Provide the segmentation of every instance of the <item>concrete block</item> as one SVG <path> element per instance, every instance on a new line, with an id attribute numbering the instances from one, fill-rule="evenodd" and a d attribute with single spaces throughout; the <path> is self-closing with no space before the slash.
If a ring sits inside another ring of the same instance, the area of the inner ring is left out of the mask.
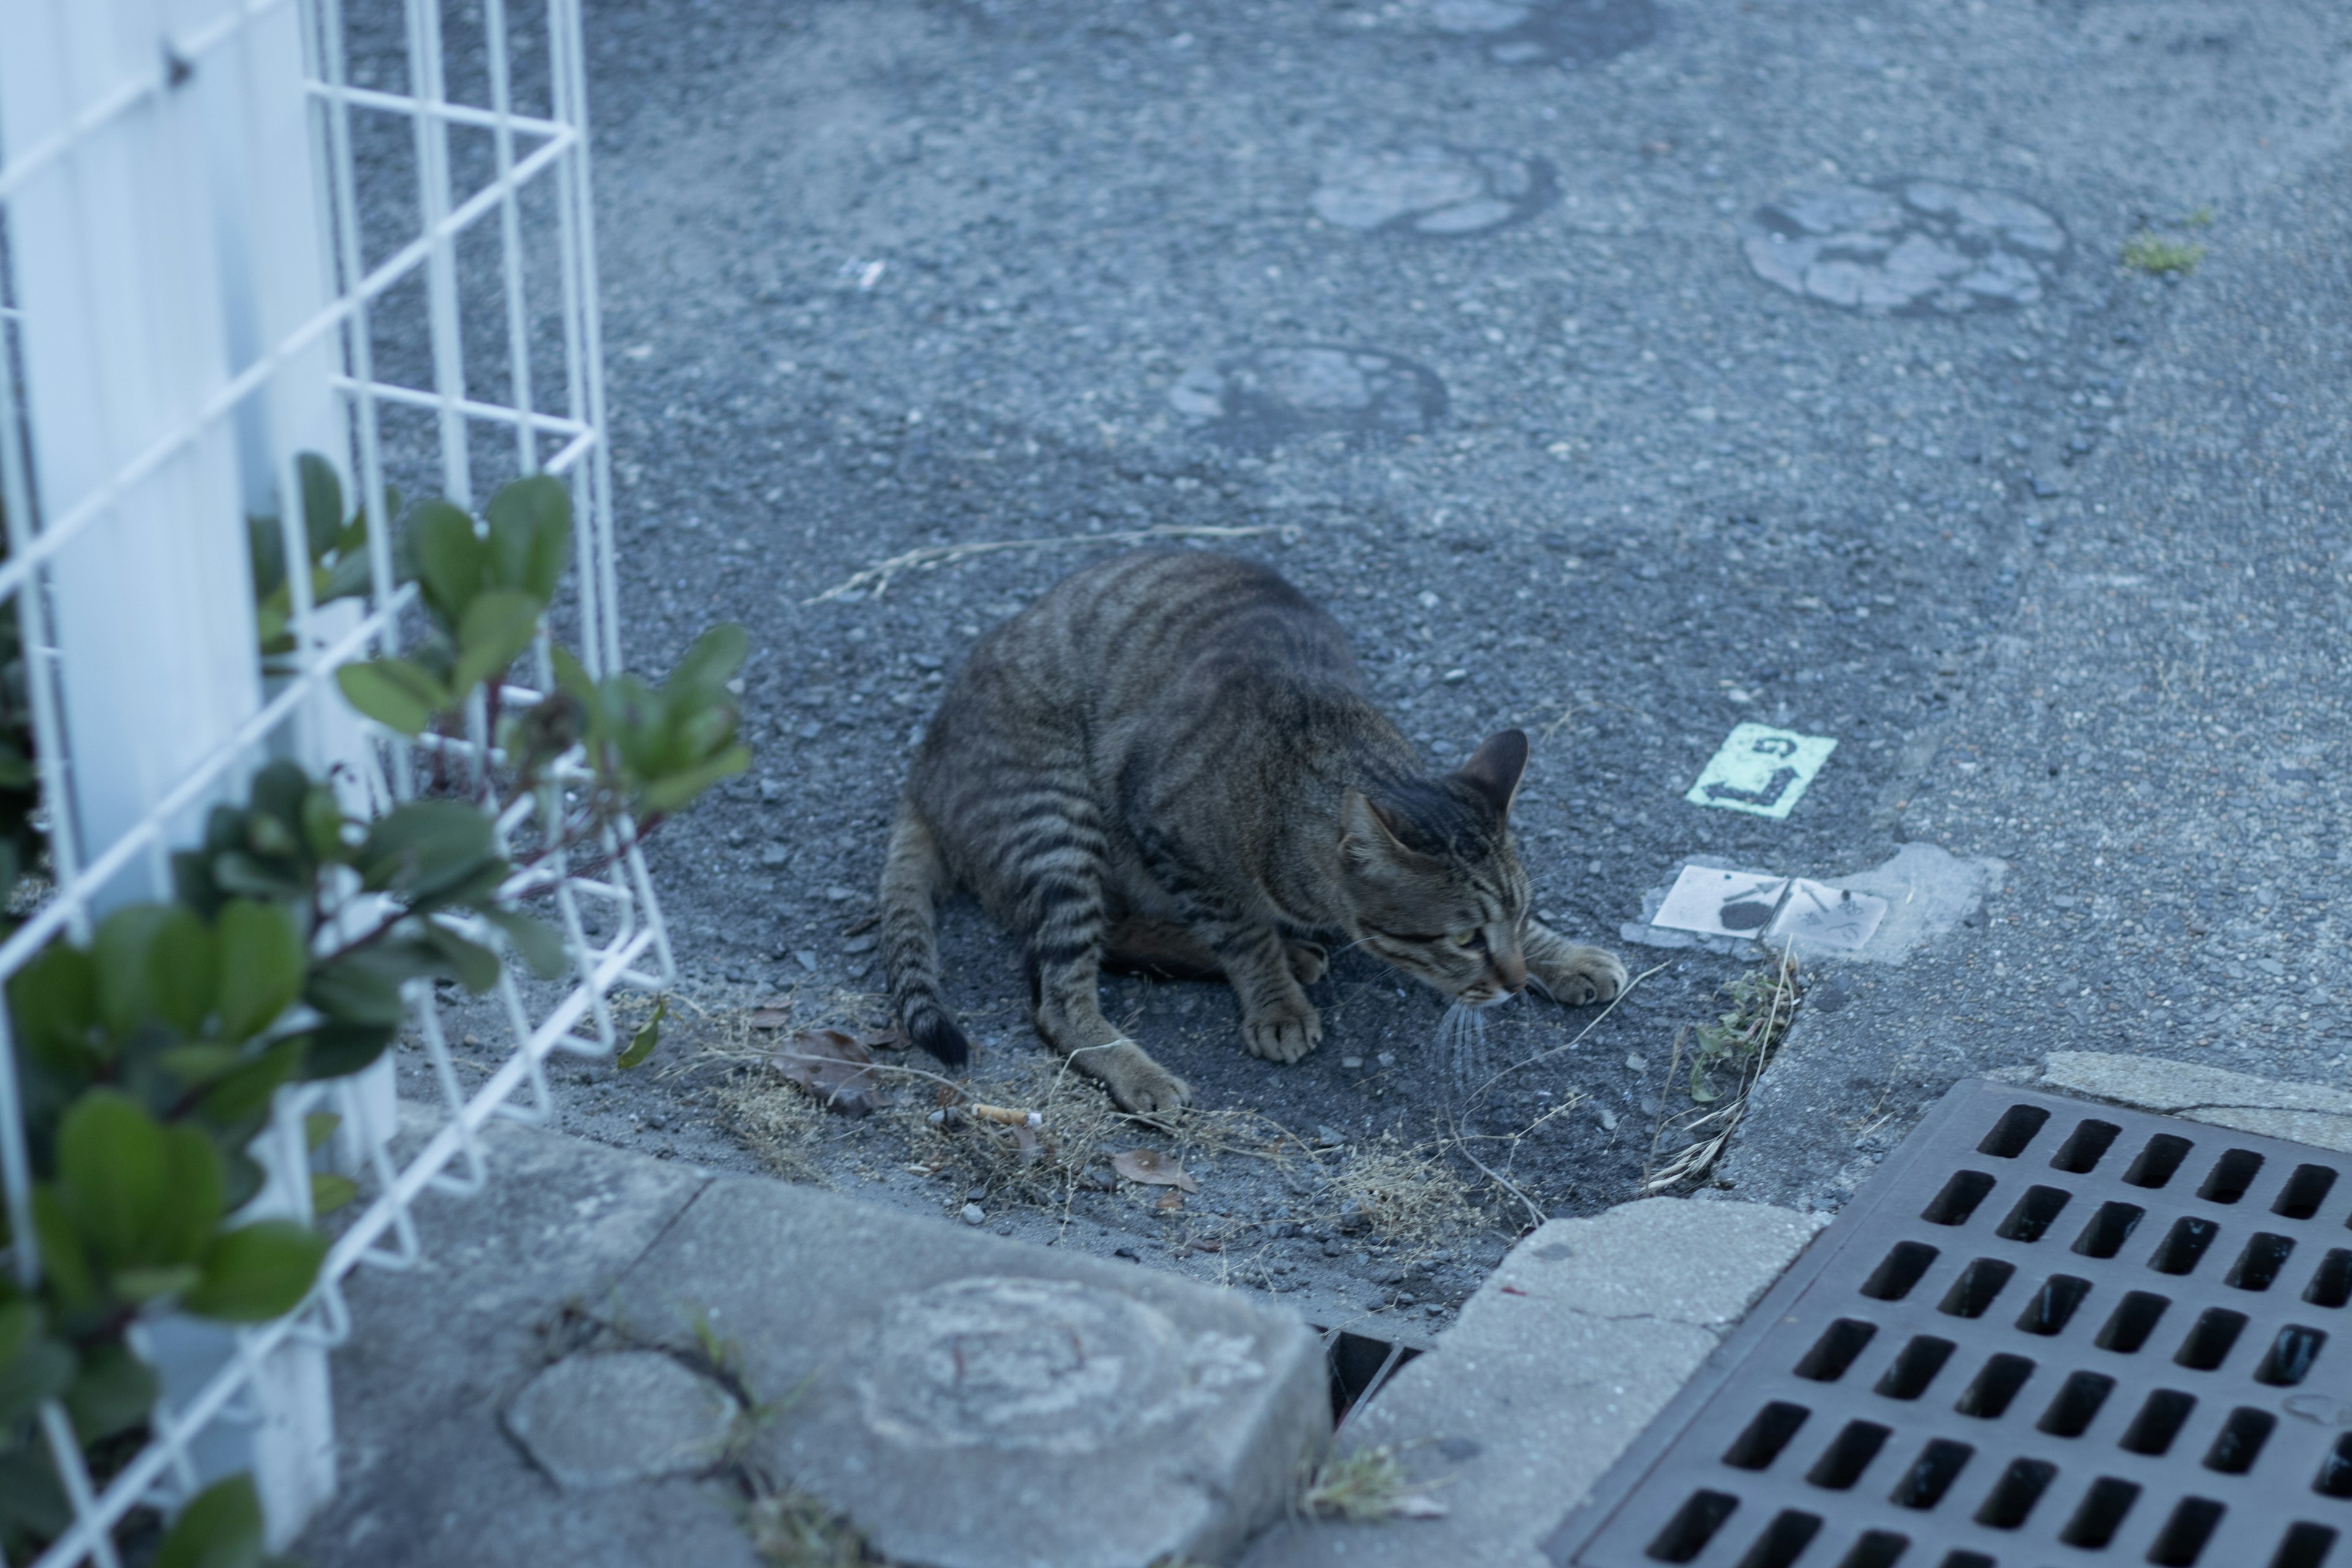
<path id="1" fill-rule="evenodd" d="M 1825 1222 L 1820 1217 L 1762 1205 L 1652 1198 L 1587 1219 L 1552 1220 L 1522 1240 L 1472 1300 L 1435 1351 L 1413 1360 L 1348 1422 L 1340 1450 L 1393 1445 L 1416 1486 L 1447 1506 L 1444 1519 L 1370 1525 L 1292 1521 L 1268 1533 L 1245 1558 L 1245 1568 L 1472 1563 L 1496 1568 L 1549 1568 L 1537 1545 L 1661 1409 Z"/>
<path id="2" fill-rule="evenodd" d="M 769 1182 L 724 1180 L 714 1183 L 621 1283 L 620 1307 L 640 1331 L 682 1333 L 698 1316 L 740 1353 L 743 1379 L 757 1399 L 786 1402 L 754 1449 L 771 1469 L 848 1515 L 885 1555 L 937 1568 L 1134 1568 L 1167 1556 L 1221 1563 L 1284 1508 L 1300 1467 L 1322 1448 L 1330 1421 L 1320 1341 L 1294 1317 L 1244 1296 L 1089 1258 L 1003 1241 L 955 1226 Z"/>
<path id="3" fill-rule="evenodd" d="M 2037 1081 L 2040 1087 L 2081 1094 L 2229 1128 L 2352 1152 L 2352 1093 L 2322 1084 L 2272 1080 L 2231 1071 L 2159 1058 L 2108 1053 L 2074 1052 L 2049 1055 Z"/>
<path id="4" fill-rule="evenodd" d="M 415 1207 L 425 1258 L 406 1272 L 361 1268 L 347 1284 L 353 1333 L 331 1357 L 341 1488 L 292 1549 L 298 1560 L 343 1568 L 508 1568 L 519 1563 L 562 1563 L 569 1568 L 640 1568 L 648 1563 L 693 1563 L 698 1568 L 756 1568 L 756 1561 L 719 1489 L 687 1479 L 568 1492 L 531 1465 L 501 1426 L 501 1412 L 544 1363 L 533 1326 L 569 1300 L 598 1305 L 614 1279 L 683 1211 L 708 1179 L 694 1170 L 512 1123 L 495 1122 L 483 1132 L 492 1183 L 472 1200 L 428 1193 Z M 437 1124 L 430 1111 L 403 1107 L 403 1143 L 412 1144 Z"/>
<path id="5" fill-rule="evenodd" d="M 573 1356 L 552 1364 L 530 1381 L 505 1413 L 507 1428 L 542 1469 L 562 1487 L 578 1489 L 613 1486 L 704 1468 L 719 1458 L 741 1409 L 727 1391 L 668 1354 L 648 1350 Z"/>

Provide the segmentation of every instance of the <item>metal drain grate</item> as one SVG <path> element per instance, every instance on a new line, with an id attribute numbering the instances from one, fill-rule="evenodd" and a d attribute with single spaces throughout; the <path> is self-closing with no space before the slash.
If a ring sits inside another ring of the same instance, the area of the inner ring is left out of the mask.
<path id="1" fill-rule="evenodd" d="M 1556 1534 L 1547 1551 L 1564 1568 L 2029 1568 L 2145 1563 L 2174 1568 L 2352 1568 L 2352 1155 L 1970 1079 L 1947 1096 Z"/>

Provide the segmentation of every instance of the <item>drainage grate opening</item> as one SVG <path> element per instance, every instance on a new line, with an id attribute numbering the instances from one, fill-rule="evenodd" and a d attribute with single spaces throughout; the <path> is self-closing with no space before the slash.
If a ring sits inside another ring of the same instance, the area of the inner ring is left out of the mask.
<path id="1" fill-rule="evenodd" d="M 2283 1141 L 1982 1083 L 1958 1086 L 1858 1194 L 1702 1373 L 1554 1548 L 1559 1568 L 2055 1568 L 2059 1563 L 2192 1568 L 2352 1568 L 2352 1361 L 2333 1342 L 2352 1303 L 2352 1184 L 2345 1157 Z"/>
<path id="2" fill-rule="evenodd" d="M 2043 1107 L 2019 1103 L 2009 1108 L 1994 1124 L 1977 1147 L 1979 1152 L 2002 1159 L 2012 1159 L 2023 1152 L 2048 1120 L 2051 1112 Z"/>
<path id="3" fill-rule="evenodd" d="M 2189 1139 L 2167 1133 L 2158 1133 L 2149 1139 L 2122 1178 L 2127 1185 L 2159 1190 L 2168 1185 L 2193 1146 Z"/>
<path id="4" fill-rule="evenodd" d="M 1888 1531 L 1873 1530 L 1864 1532 L 1836 1568 L 1895 1568 L 1910 1543 L 1908 1537 Z"/>
<path id="5" fill-rule="evenodd" d="M 1725 1493 L 1702 1489 L 1692 1495 L 1647 1549 L 1647 1556 L 1663 1563 L 1682 1563 L 1696 1560 L 1738 1506 L 1738 1499 Z"/>
<path id="6" fill-rule="evenodd" d="M 1981 1172 L 1963 1170 L 1954 1173 L 1922 1212 L 1920 1217 L 1929 1223 L 1944 1226 L 1957 1226 L 1966 1224 L 1983 1199 L 1996 1185 L 1996 1177 Z"/>
<path id="7" fill-rule="evenodd" d="M 2269 1568 L 2323 1568 L 2337 1537 L 2336 1530 L 2308 1522 L 2298 1522 L 2291 1526 Z"/>
<path id="8" fill-rule="evenodd" d="M 1890 1428 L 1874 1422 L 1850 1421 L 1807 1473 L 1806 1479 L 1811 1484 L 1829 1490 L 1846 1490 L 1853 1487 L 1880 1451 L 1890 1433 Z"/>
<path id="9" fill-rule="evenodd" d="M 2073 1276 L 2054 1275 L 2042 1285 L 2014 1324 L 2024 1332 L 2053 1337 L 2063 1331 L 2091 1289 L 2089 1282 Z M 2347 1263 L 2352 1263 L 2352 1253 L 2347 1253 Z"/>
<path id="10" fill-rule="evenodd" d="M 2291 1325 L 2281 1330 L 2254 1373 L 2256 1381 L 2271 1386 L 2294 1386 L 2304 1381 L 2328 1337 L 2323 1331 Z"/>
<path id="11" fill-rule="evenodd" d="M 2268 1413 L 2246 1405 L 2232 1410 L 2202 1460 L 2206 1468 L 2223 1474 L 2242 1475 L 2250 1472 L 2276 1424 L 2276 1418 Z"/>
<path id="12" fill-rule="evenodd" d="M 1810 1416 L 1811 1412 L 1802 1406 L 1776 1400 L 1763 1407 L 1723 1456 L 1723 1463 L 1737 1468 L 1756 1471 L 1767 1470 Z"/>
<path id="13" fill-rule="evenodd" d="M 2189 1496 L 2181 1500 L 2175 1507 L 2147 1553 L 2147 1561 L 2163 1568 L 2194 1568 L 2226 1510 L 2221 1502 Z"/>
<path id="14" fill-rule="evenodd" d="M 2095 1342 L 2098 1348 L 2128 1354 L 2140 1351 L 2169 1304 L 2168 1298 L 2134 1290 L 2125 1296 L 2101 1329 Z"/>
<path id="15" fill-rule="evenodd" d="M 2192 1370 L 2213 1371 L 2221 1365 L 2249 1320 L 2244 1314 L 2225 1309 L 2209 1309 L 2201 1313 L 2174 1358 L 2177 1364 Z"/>
<path id="16" fill-rule="evenodd" d="M 1979 1258 L 1969 1264 L 1945 1295 L 1937 1309 L 1947 1315 L 1965 1319 L 1981 1318 L 2015 1272 L 2014 1265 L 1997 1259 Z"/>
<path id="17" fill-rule="evenodd" d="M 2224 1283 L 2237 1289 L 2252 1291 L 2267 1290 L 2276 1279 L 2295 1246 L 2292 1238 L 2267 1233 L 2258 1233 L 2250 1239 L 2224 1279 Z"/>
<path id="18" fill-rule="evenodd" d="M 2310 1163 L 2296 1166 L 2273 1205 L 2272 1212 L 2283 1217 L 2294 1220 L 2307 1220 L 2315 1216 L 2334 1185 L 2338 1173 L 2332 1167 Z"/>
<path id="19" fill-rule="evenodd" d="M 1937 1247 L 1908 1241 L 1899 1243 L 1886 1254 L 1862 1288 L 1861 1294 L 1875 1300 L 1890 1301 L 1903 1300 L 1940 1255 Z M 2352 1261 L 2352 1252 L 2343 1255 Z"/>
<path id="20" fill-rule="evenodd" d="M 2036 1363 L 2022 1357 L 2002 1353 L 1991 1356 L 1966 1389 L 1954 1407 L 1960 1414 L 1988 1420 L 1999 1420 L 2034 1372 Z"/>
<path id="21" fill-rule="evenodd" d="M 2089 1427 L 2116 1385 L 2116 1379 L 2094 1373 L 2077 1372 L 2071 1373 L 2037 1423 L 2037 1429 L 2048 1435 L 2077 1438 Z"/>
<path id="22" fill-rule="evenodd" d="M 2326 1255 L 2303 1295 L 2303 1300 L 2326 1308 L 2340 1308 L 2352 1299 L 2352 1249 L 2332 1249 Z"/>
<path id="23" fill-rule="evenodd" d="M 2115 1123 L 2087 1119 L 2079 1122 L 2050 1161 L 2052 1168 L 2076 1174 L 2087 1174 L 2095 1170 L 2120 1133 L 2120 1130 Z"/>
<path id="24" fill-rule="evenodd" d="M 1340 1330 L 1318 1329 L 1324 1336 L 1328 1386 L 1335 1423 L 1345 1418 L 1356 1405 L 1377 1390 L 1403 1365 L 1420 1353 L 1419 1349 Z"/>
<path id="25" fill-rule="evenodd" d="M 2314 1489 L 2328 1497 L 2352 1500 L 2352 1433 L 2337 1438 L 2323 1463 L 2320 1472 L 2314 1483 Z"/>
<path id="26" fill-rule="evenodd" d="M 1892 1399 L 1907 1401 L 1918 1398 L 1933 1382 L 1956 1348 L 1954 1342 L 1929 1335 L 1917 1335 L 1908 1342 L 1876 1384 L 1874 1392 Z"/>
<path id="27" fill-rule="evenodd" d="M 2149 1261 L 2149 1267 L 2158 1272 L 2177 1277 L 2190 1274 L 2219 1232 L 2219 1226 L 2213 1222 L 2189 1216 L 2184 1216 L 2175 1221 Z"/>
<path id="28" fill-rule="evenodd" d="M 2196 1397 L 2178 1391 L 2159 1389 L 2149 1394 L 2117 1445 L 2128 1451 L 2153 1457 L 2165 1456 L 2197 1404 Z"/>
<path id="29" fill-rule="evenodd" d="M 1777 1515 L 1752 1546 L 1738 1561 L 1738 1568 L 1792 1568 L 1820 1530 L 1822 1521 L 1819 1516 L 1786 1509 Z"/>
<path id="30" fill-rule="evenodd" d="M 2039 1240 L 2069 1201 L 2070 1194 L 2060 1189 L 2037 1185 L 2029 1188 L 1996 1230 L 1996 1234 L 2003 1239 L 2030 1243 Z"/>
<path id="31" fill-rule="evenodd" d="M 2063 1543 L 2089 1550 L 2101 1550 L 2109 1545 L 2140 1494 L 2140 1486 L 2116 1478 L 2102 1477 L 2094 1481 L 2059 1536 Z"/>
<path id="32" fill-rule="evenodd" d="M 2014 1530 L 2021 1527 L 2056 1475 L 2057 1467 L 2045 1461 L 2021 1458 L 2011 1462 L 1975 1514 L 1976 1522 L 1993 1529 Z"/>
<path id="33" fill-rule="evenodd" d="M 1935 1509 L 1975 1452 L 1970 1446 L 1944 1439 L 1930 1440 L 1900 1481 L 1889 1499 L 1903 1507 L 1924 1510 Z"/>
<path id="34" fill-rule="evenodd" d="M 2200 1190 L 2198 1196 L 2217 1204 L 2234 1205 L 2243 1197 L 2264 1164 L 2263 1156 L 2245 1149 L 2231 1149 L 2220 1157 Z"/>
<path id="35" fill-rule="evenodd" d="M 2102 1259 L 2113 1258 L 2118 1254 L 2146 1213 L 2141 1207 L 2126 1203 L 2109 1202 L 2102 1205 L 2074 1244 L 2073 1251 L 2086 1257 Z"/>
<path id="36" fill-rule="evenodd" d="M 1875 1325 L 1851 1319 L 1840 1319 L 1831 1324 L 1794 1369 L 1795 1375 L 1816 1382 L 1832 1383 L 1838 1381 L 1875 1335 Z"/>

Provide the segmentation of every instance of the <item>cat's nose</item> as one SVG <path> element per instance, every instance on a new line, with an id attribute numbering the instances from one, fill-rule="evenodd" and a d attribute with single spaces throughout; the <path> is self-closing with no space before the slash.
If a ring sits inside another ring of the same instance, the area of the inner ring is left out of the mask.
<path id="1" fill-rule="evenodd" d="M 1528 976 L 1524 958 L 1517 952 L 1507 952 L 1496 955 L 1492 966 L 1499 982 L 1508 994 L 1515 995 L 1525 990 Z"/>

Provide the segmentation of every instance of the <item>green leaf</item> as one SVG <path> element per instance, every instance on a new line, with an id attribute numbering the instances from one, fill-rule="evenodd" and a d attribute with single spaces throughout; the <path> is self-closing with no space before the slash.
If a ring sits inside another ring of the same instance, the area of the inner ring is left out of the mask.
<path id="1" fill-rule="evenodd" d="M 457 696 L 425 669 L 408 659 L 380 657 L 364 662 L 344 664 L 335 670 L 336 682 L 348 703 L 363 715 L 411 738 L 423 732 L 436 714 L 457 706 Z"/>
<path id="2" fill-rule="evenodd" d="M 31 1201 L 33 1223 L 46 1283 L 59 1303 L 70 1311 L 82 1310 L 96 1303 L 98 1292 L 86 1248 L 62 1198 L 50 1184 L 36 1184 Z"/>
<path id="3" fill-rule="evenodd" d="M 530 645 L 543 602 L 516 590 L 498 589 L 482 593 L 468 605 L 457 632 L 458 654 L 451 679 L 451 687 L 460 695 L 507 669 Z"/>
<path id="4" fill-rule="evenodd" d="M 666 1016 L 667 996 L 657 999 L 655 1008 L 645 1023 L 634 1034 L 629 1044 L 616 1058 L 615 1066 L 620 1071 L 634 1068 L 650 1057 L 658 1045 L 660 1025 Z"/>
<path id="5" fill-rule="evenodd" d="M 723 779 L 744 772 L 751 763 L 751 754 L 746 747 L 736 744 L 696 766 L 647 782 L 640 797 L 643 809 L 649 814 L 670 814 L 681 809 L 706 789 Z"/>
<path id="6" fill-rule="evenodd" d="M 350 847 L 343 842 L 342 832 L 346 818 L 333 791 L 323 785 L 313 787 L 305 797 L 302 809 L 303 837 L 310 856 L 318 862 L 333 863 L 347 859 Z"/>
<path id="7" fill-rule="evenodd" d="M 88 953 L 60 942 L 47 948 L 7 983 L 8 1010 L 20 1044 L 37 1059 L 54 1070 L 85 1078 L 104 1062 L 105 1054 L 92 1037 L 99 1016 L 97 967 Z"/>
<path id="8" fill-rule="evenodd" d="M 156 1550 L 151 1568 L 264 1568 L 265 1542 L 262 1509 L 251 1475 L 238 1474 L 212 1485 L 189 1502 Z"/>
<path id="9" fill-rule="evenodd" d="M 71 1523 L 73 1512 L 45 1449 L 29 1447 L 0 1454 L 0 1534 L 53 1540 Z"/>
<path id="10" fill-rule="evenodd" d="M 220 986 L 217 1005 L 219 1033 L 225 1040 L 238 1043 L 261 1032 L 284 1013 L 299 996 L 308 966 L 308 955 L 292 917 L 281 905 L 238 900 L 222 908 L 216 924 Z"/>
<path id="11" fill-rule="evenodd" d="M 541 979 L 556 979 L 566 972 L 570 963 L 562 934 L 551 926 L 520 911 L 485 906 L 477 911 L 482 918 L 499 929 L 535 974 Z"/>
<path id="12" fill-rule="evenodd" d="M 354 1200 L 358 1190 L 355 1183 L 350 1177 L 330 1173 L 320 1173 L 310 1176 L 313 1215 L 321 1215 L 332 1213 Z"/>
<path id="13" fill-rule="evenodd" d="M 109 1342 L 87 1348 L 63 1399 L 76 1435 L 85 1446 L 138 1426 L 151 1416 L 160 1388 L 155 1373 L 121 1342 Z M 160 1290 L 148 1293 L 147 1299 L 169 1293 Z"/>
<path id="14" fill-rule="evenodd" d="M 285 588 L 286 572 L 282 526 L 277 517 L 247 517 L 249 563 L 256 603 L 264 602 Z"/>
<path id="15" fill-rule="evenodd" d="M 298 1037 L 275 1042 L 214 1082 L 198 1103 L 199 1112 L 209 1121 L 220 1127 L 237 1127 L 264 1114 L 276 1089 L 291 1079 L 303 1065 L 303 1040 Z M 235 1183 L 232 1179 L 228 1207 L 235 1208 Z"/>
<path id="16" fill-rule="evenodd" d="M 192 1263 L 201 1256 L 226 1214 L 226 1177 L 222 1155 L 210 1136 L 196 1127 L 174 1124 L 163 1129 L 165 1161 L 165 1198 L 145 1240 L 147 1257 L 172 1265 Z"/>
<path id="17" fill-rule="evenodd" d="M 324 457 L 310 451 L 298 455 L 297 467 L 307 544 L 313 562 L 320 560 L 333 548 L 343 527 L 342 494 L 340 479 L 332 465 Z"/>
<path id="18" fill-rule="evenodd" d="M 331 1021 L 396 1027 L 405 1016 L 399 988 L 403 975 L 387 972 L 384 963 L 369 962 L 370 952 L 365 949 L 314 969 L 305 984 L 304 999 Z"/>
<path id="19" fill-rule="evenodd" d="M 492 584 L 489 545 L 477 534 L 474 521 L 459 509 L 443 500 L 423 502 L 407 522 L 423 596 L 446 627 L 457 627 L 476 595 Z"/>
<path id="20" fill-rule="evenodd" d="M 101 1088 L 89 1090 L 66 1112 L 57 1133 L 58 1190 L 73 1225 L 104 1262 L 118 1267 L 142 1261 L 143 1245 L 163 1214 L 167 1180 L 167 1152 L 163 1130 L 146 1111 L 116 1090 Z"/>
<path id="21" fill-rule="evenodd" d="M 313 1282 L 328 1246 L 326 1238 L 290 1220 L 263 1220 L 218 1236 L 204 1257 L 202 1279 L 182 1302 L 192 1314 L 231 1321 L 260 1321 L 284 1315 L 299 1302 Z"/>
<path id="22" fill-rule="evenodd" d="M 502 587 L 525 593 L 542 605 L 552 597 L 568 560 L 571 539 L 571 501 L 563 482 L 543 474 L 515 480 L 502 487 L 492 498 L 486 510 L 497 583 Z"/>
<path id="23" fill-rule="evenodd" d="M 465 938 L 429 920 L 423 922 L 423 937 L 446 962 L 456 976 L 474 995 L 485 993 L 497 984 L 501 969 L 497 954 L 488 948 Z"/>
<path id="24" fill-rule="evenodd" d="M 44 1334 L 41 1312 L 33 1302 L 20 1300 L 0 1309 L 0 1339 L 5 1339 L 5 1348 L 0 1351 L 0 1430 L 12 1429 L 42 1401 L 61 1394 L 73 1380 L 77 1363 L 71 1349 Z"/>
<path id="25" fill-rule="evenodd" d="M 341 1124 L 341 1118 L 335 1113 L 313 1112 L 304 1118 L 306 1151 L 316 1152 L 334 1133 Z"/>
<path id="26" fill-rule="evenodd" d="M 182 1036 L 196 1033 L 213 1006 L 221 964 L 214 932 L 193 912 L 184 908 L 171 907 L 152 931 L 147 952 L 148 991 L 155 1014 Z"/>
<path id="27" fill-rule="evenodd" d="M 315 1081 L 346 1076 L 373 1064 L 397 1034 L 397 1025 L 342 1022 L 323 1023 L 301 1040 L 308 1047 L 301 1071 L 305 1080 Z"/>
<path id="28" fill-rule="evenodd" d="M 365 549 L 363 534 L 356 548 L 348 547 L 328 572 L 314 596 L 314 603 L 322 605 L 342 599 L 365 595 L 374 584 L 372 558 Z"/>
<path id="29" fill-rule="evenodd" d="M 748 637 L 742 626 L 723 622 L 706 630 L 689 648 L 662 684 L 665 695 L 679 697 L 693 695 L 724 695 L 724 683 L 731 678 L 748 653 Z"/>
<path id="30" fill-rule="evenodd" d="M 155 1062 L 185 1087 L 194 1088 L 208 1084 L 242 1065 L 247 1058 L 235 1047 L 222 1045 L 194 1044 L 168 1047 L 156 1054 Z"/>
<path id="31" fill-rule="evenodd" d="M 183 1292 L 197 1282 L 201 1272 L 192 1265 L 173 1265 L 117 1268 L 110 1277 L 110 1282 L 114 1294 L 126 1301 L 143 1304 Z"/>
<path id="32" fill-rule="evenodd" d="M 110 1036 L 118 1042 L 155 1014 L 151 990 L 150 950 L 157 932 L 174 911 L 171 906 L 153 903 L 126 905 L 105 917 L 95 929 L 89 951 L 97 968 L 99 1012 Z"/>
<path id="33" fill-rule="evenodd" d="M 367 889 L 404 894 L 414 900 L 475 875 L 485 862 L 497 862 L 492 819 L 474 806 L 462 801 L 410 801 L 373 822 L 357 856 L 357 866 Z"/>

